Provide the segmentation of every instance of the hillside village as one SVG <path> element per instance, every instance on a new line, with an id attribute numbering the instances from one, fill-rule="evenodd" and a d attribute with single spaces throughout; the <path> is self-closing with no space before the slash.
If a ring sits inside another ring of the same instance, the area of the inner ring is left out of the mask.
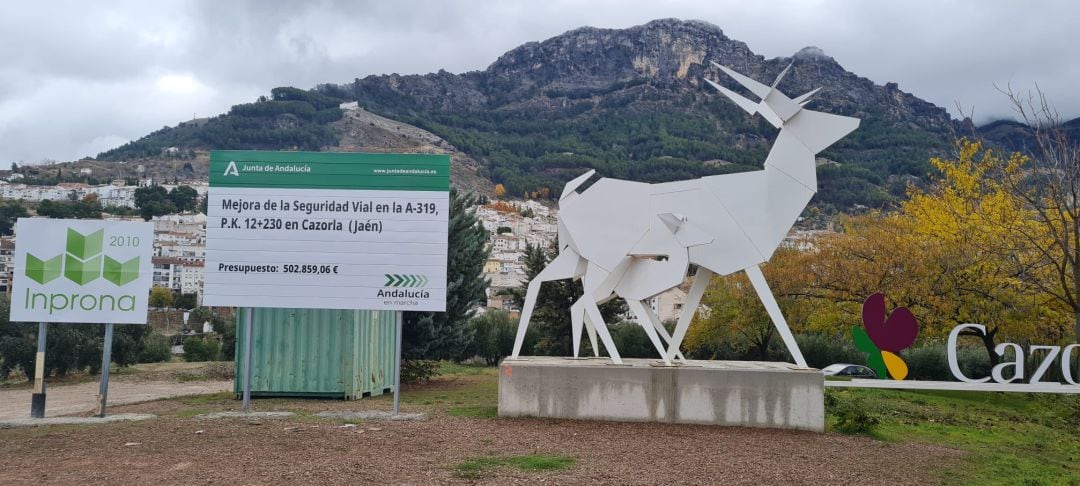
<path id="1" fill-rule="evenodd" d="M 150 220 L 154 225 L 153 285 L 170 289 L 182 295 L 186 294 L 194 296 L 196 304 L 201 304 L 206 234 L 206 216 L 201 213 L 157 215 Z M 156 183 L 151 179 L 143 179 L 136 185 L 128 185 L 121 179 L 108 184 L 90 185 L 83 183 L 61 183 L 51 186 L 28 185 L 10 181 L 0 181 L 0 199 L 30 202 L 83 200 L 89 196 L 96 197 L 102 208 L 135 208 L 135 191 L 140 187 L 146 187 Z M 10 292 L 14 262 L 16 235 L 0 237 L 0 291 Z M 174 184 L 158 184 L 168 191 L 179 186 L 188 186 L 195 190 L 200 199 L 207 195 L 208 181 L 179 181 Z M 117 216 L 103 213 L 103 219 L 141 221 L 141 216 Z"/>

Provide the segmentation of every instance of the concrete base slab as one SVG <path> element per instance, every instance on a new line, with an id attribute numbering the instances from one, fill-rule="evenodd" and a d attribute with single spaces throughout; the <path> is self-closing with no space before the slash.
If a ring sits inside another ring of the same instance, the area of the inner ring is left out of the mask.
<path id="1" fill-rule="evenodd" d="M 420 421 L 428 419 L 425 413 L 400 413 L 395 416 L 389 411 L 328 411 L 316 413 L 317 417 L 345 420 L 395 421 Z"/>
<path id="2" fill-rule="evenodd" d="M 103 417 L 62 417 L 28 418 L 0 420 L 0 429 L 22 427 L 42 426 L 49 425 L 86 425 L 145 420 L 156 418 L 156 415 L 150 414 L 122 413 Z"/>
<path id="3" fill-rule="evenodd" d="M 243 419 L 272 419 L 289 418 L 295 415 L 293 412 L 258 411 L 246 413 L 231 411 L 229 412 L 220 412 L 197 415 L 196 418 L 207 419 L 232 419 L 236 418 Z"/>
<path id="4" fill-rule="evenodd" d="M 626 421 L 645 421 L 797 429 L 824 432 L 824 378 L 819 370 L 798 368 L 789 363 L 726 361 L 688 361 L 684 364 L 667 366 L 660 360 L 624 359 L 622 365 L 616 365 L 606 358 L 578 359 L 554 357 L 521 357 L 504 360 L 500 366 L 499 395 L 499 417 L 537 417 Z"/>

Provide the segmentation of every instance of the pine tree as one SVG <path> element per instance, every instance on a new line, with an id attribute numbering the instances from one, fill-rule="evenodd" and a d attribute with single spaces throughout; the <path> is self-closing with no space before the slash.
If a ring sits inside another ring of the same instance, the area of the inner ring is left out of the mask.
<path id="1" fill-rule="evenodd" d="M 406 312 L 403 333 L 403 353 L 407 359 L 459 359 L 473 337 L 468 321 L 473 315 L 476 307 L 484 301 L 489 282 L 482 274 L 484 264 L 489 255 L 486 231 L 475 214 L 476 197 L 470 193 L 462 194 L 453 187 L 450 192 L 446 311 L 441 313 Z"/>

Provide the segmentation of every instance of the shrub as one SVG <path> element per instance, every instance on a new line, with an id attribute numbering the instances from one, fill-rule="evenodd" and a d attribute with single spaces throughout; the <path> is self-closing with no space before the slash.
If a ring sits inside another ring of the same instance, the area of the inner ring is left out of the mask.
<path id="1" fill-rule="evenodd" d="M 168 361 L 171 356 L 170 344 L 168 338 L 155 332 L 146 337 L 143 347 L 136 360 L 141 363 L 151 363 Z"/>
<path id="2" fill-rule="evenodd" d="M 401 381 L 404 383 L 423 383 L 428 381 L 432 378 L 441 375 L 440 366 L 437 361 L 429 360 L 413 360 L 404 360 L 401 365 Z"/>
<path id="3" fill-rule="evenodd" d="M 909 369 L 907 379 L 946 381 L 953 380 L 948 364 L 945 346 L 941 344 L 935 344 L 908 349 L 901 354 Z"/>
<path id="4" fill-rule="evenodd" d="M 473 335 L 472 342 L 461 358 L 481 357 L 488 366 L 497 364 L 502 358 L 511 354 L 516 334 L 517 323 L 511 318 L 507 312 L 500 310 L 489 310 L 483 314 L 473 318 L 469 322 Z"/>
<path id="5" fill-rule="evenodd" d="M 184 340 L 183 346 L 185 361 L 191 362 L 210 361 L 215 361 L 220 358 L 221 350 L 221 346 L 217 339 L 204 337 L 189 337 Z"/>
<path id="6" fill-rule="evenodd" d="M 795 336 L 796 341 L 809 366 L 817 368 L 823 368 L 831 364 L 838 363 L 865 364 L 866 360 L 865 354 L 855 349 L 849 336 L 843 336 L 839 337 L 822 334 L 801 334 Z"/>
<path id="7" fill-rule="evenodd" d="M 641 326 L 637 322 L 622 321 L 609 326 L 609 330 L 613 340 L 621 356 L 625 358 L 654 358 L 659 359 L 660 357 L 658 352 Z M 602 343 L 597 343 L 602 346 Z"/>
<path id="8" fill-rule="evenodd" d="M 841 433 L 850 434 L 867 434 L 872 432 L 881 421 L 877 413 L 869 408 L 860 400 L 850 395 L 842 395 L 833 390 L 826 389 L 825 398 L 825 405 L 827 413 L 835 418 L 834 428 Z"/>
<path id="9" fill-rule="evenodd" d="M 983 377 L 990 376 L 992 367 L 989 357 L 986 351 L 983 347 L 968 347 L 957 349 L 957 361 L 962 373 L 966 376 L 971 377 Z M 947 379 L 956 381 L 950 371 Z M 945 349 L 941 350 L 943 357 L 945 354 Z M 946 364 L 946 370 L 948 370 L 948 365 Z"/>
<path id="10" fill-rule="evenodd" d="M 34 370 L 34 362 L 36 350 L 35 344 L 33 340 L 19 336 L 0 336 L 0 371 L 0 377 L 7 377 L 14 369 L 30 370 Z"/>

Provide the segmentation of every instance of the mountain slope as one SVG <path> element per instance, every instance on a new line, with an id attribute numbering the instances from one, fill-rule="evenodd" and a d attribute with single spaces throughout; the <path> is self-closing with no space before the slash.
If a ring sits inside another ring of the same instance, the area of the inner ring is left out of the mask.
<path id="1" fill-rule="evenodd" d="M 553 195 L 563 181 L 587 168 L 597 168 L 603 175 L 647 181 L 661 181 L 757 168 L 764 159 L 776 130 L 757 119 L 752 119 L 703 83 L 703 76 L 736 87 L 708 64 L 708 60 L 724 64 L 764 81 L 771 81 L 788 63 L 794 66 L 779 87 L 791 96 L 822 87 L 811 108 L 863 118 L 862 128 L 821 156 L 838 163 L 821 167 L 821 189 L 816 203 L 848 208 L 856 204 L 878 207 L 903 191 L 905 176 L 926 176 L 929 156 L 947 149 L 953 123 L 945 110 L 899 90 L 895 84 L 878 85 L 844 70 L 835 60 L 814 48 L 805 48 L 789 58 L 766 59 L 753 53 L 744 43 L 727 38 L 718 27 L 703 22 L 668 19 L 626 29 L 579 28 L 540 43 L 528 43 L 504 54 L 484 71 L 455 75 L 443 72 L 421 76 L 369 76 L 344 86 L 323 86 L 320 92 L 357 100 L 372 111 L 428 129 L 478 159 L 486 175 L 516 195 L 548 187 Z"/>
<path id="2" fill-rule="evenodd" d="M 531 42 L 509 51 L 484 70 L 457 75 L 443 71 L 425 75 L 372 75 L 345 85 L 322 85 L 309 92 L 278 87 L 269 99 L 234 107 L 229 113 L 196 126 L 190 123 L 157 132 L 98 157 L 113 160 L 147 157 L 166 147 L 202 150 L 213 148 L 371 150 L 380 148 L 363 141 L 380 139 L 375 126 L 349 122 L 335 103 L 354 100 L 371 113 L 422 129 L 449 145 L 440 146 L 417 139 L 384 149 L 450 150 L 456 152 L 454 182 L 484 189 L 481 178 L 505 185 L 510 196 L 559 194 L 563 182 L 589 168 L 596 168 L 602 175 L 653 182 L 756 169 L 764 159 L 776 130 L 758 118 L 753 119 L 704 84 L 703 76 L 734 88 L 734 83 L 709 65 L 708 60 L 728 65 L 757 79 L 770 82 L 789 63 L 794 67 L 778 87 L 791 97 L 821 86 L 809 108 L 863 118 L 860 129 L 822 154 L 817 205 L 846 210 L 857 205 L 880 207 L 901 196 L 907 180 L 929 173 L 928 157 L 945 151 L 956 125 L 944 110 L 899 90 L 895 84 L 877 85 L 848 71 L 817 48 L 806 48 L 789 57 L 766 59 L 753 53 L 744 43 L 727 38 L 718 27 L 704 22 L 667 19 L 625 29 L 580 28 L 541 42 Z"/>

